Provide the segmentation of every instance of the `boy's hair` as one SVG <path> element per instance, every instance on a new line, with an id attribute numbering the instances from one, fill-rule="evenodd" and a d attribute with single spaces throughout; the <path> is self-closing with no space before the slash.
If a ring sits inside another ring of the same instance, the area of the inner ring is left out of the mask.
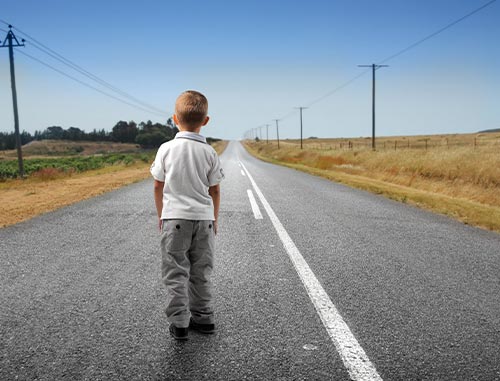
<path id="1" fill-rule="evenodd" d="M 176 101 L 175 108 L 175 113 L 179 122 L 183 127 L 196 128 L 203 124 L 207 115 L 208 109 L 208 101 L 206 97 L 199 92 L 192 90 L 188 90 L 179 95 Z"/>

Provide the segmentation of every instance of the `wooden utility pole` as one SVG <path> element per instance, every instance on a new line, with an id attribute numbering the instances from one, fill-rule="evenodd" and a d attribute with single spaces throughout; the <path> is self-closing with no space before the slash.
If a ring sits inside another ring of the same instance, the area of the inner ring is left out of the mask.
<path id="1" fill-rule="evenodd" d="M 278 125 L 279 119 L 274 119 L 276 123 L 276 129 L 277 139 L 278 145 L 278 149 L 280 148 L 279 141 L 279 129 Z"/>
<path id="2" fill-rule="evenodd" d="M 300 110 L 300 135 L 301 149 L 303 149 L 303 128 L 302 111 L 303 109 L 307 109 L 307 107 L 295 107 L 295 108 Z"/>
<path id="3" fill-rule="evenodd" d="M 379 68 L 384 67 L 388 67 L 388 65 L 381 65 L 373 64 L 371 65 L 358 65 L 358 67 L 371 67 L 372 69 L 372 149 L 374 150 L 376 149 L 375 140 L 375 71 Z"/>
<path id="4" fill-rule="evenodd" d="M 24 170 L 22 154 L 21 141 L 19 129 L 19 123 L 17 101 L 17 96 L 15 79 L 14 56 L 13 51 L 13 47 L 17 47 L 24 46 L 24 38 L 20 44 L 16 37 L 12 31 L 12 27 L 13 26 L 9 25 L 9 31 L 1 46 L 0 47 L 8 47 L 9 49 L 10 68 L 12 93 L 14 114 L 15 134 L 16 145 L 18 158 L 19 170 L 19 174 L 21 178 L 24 178 Z"/>

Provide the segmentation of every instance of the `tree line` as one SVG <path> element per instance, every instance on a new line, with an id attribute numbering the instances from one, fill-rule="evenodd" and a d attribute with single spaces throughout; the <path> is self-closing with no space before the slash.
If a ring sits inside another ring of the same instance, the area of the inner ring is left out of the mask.
<path id="1" fill-rule="evenodd" d="M 143 148 L 156 148 L 166 141 L 173 139 L 178 130 L 170 117 L 165 124 L 157 123 L 153 123 L 149 120 L 138 124 L 133 121 L 120 121 L 109 131 L 95 129 L 91 132 L 86 132 L 76 127 L 70 127 L 66 129 L 59 126 L 51 126 L 42 131 L 36 131 L 33 135 L 28 132 L 24 131 L 20 134 L 21 144 L 23 145 L 35 140 L 60 140 L 83 141 L 108 141 L 139 144 Z M 14 132 L 7 133 L 0 132 L 0 150 L 8 150 L 16 148 L 15 136 Z"/>

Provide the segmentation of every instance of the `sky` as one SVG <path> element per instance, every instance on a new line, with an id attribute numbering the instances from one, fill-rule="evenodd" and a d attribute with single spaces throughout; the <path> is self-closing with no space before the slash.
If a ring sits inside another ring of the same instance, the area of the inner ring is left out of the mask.
<path id="1" fill-rule="evenodd" d="M 376 123 L 378 136 L 465 133 L 500 127 L 500 1 L 495 2 L 473 15 L 392 59 L 386 59 L 486 4 L 490 0 L 251 0 L 141 0 L 74 1 L 60 0 L 3 1 L 0 11 L 0 20 L 12 24 L 17 38 L 26 38 L 26 46 L 14 49 L 20 128 L 32 133 L 50 126 L 77 127 L 89 132 L 96 128 L 110 131 L 119 120 L 164 122 L 173 112 L 176 97 L 184 90 L 195 89 L 205 94 L 209 101 L 210 122 L 202 131 L 203 135 L 227 139 L 240 139 L 257 127 L 265 139 L 267 123 L 270 140 L 276 137 L 275 119 L 279 119 L 280 138 L 300 138 L 299 106 L 303 106 L 303 138 L 312 136 L 326 138 L 371 136 L 372 118 L 372 72 L 357 65 L 385 63 L 390 66 L 376 70 Z M 26 53 L 81 81 L 128 102 L 133 102 L 82 75 L 36 48 L 33 39 L 115 87 L 163 113 L 156 113 L 132 107 L 73 80 L 22 54 Z M 8 49 L 3 47 L 0 51 L 0 132 L 12 132 L 14 128 Z M 8 26 L 0 21 L 0 40 L 4 40 Z M 339 90 L 335 90 L 362 73 L 366 73 Z"/>

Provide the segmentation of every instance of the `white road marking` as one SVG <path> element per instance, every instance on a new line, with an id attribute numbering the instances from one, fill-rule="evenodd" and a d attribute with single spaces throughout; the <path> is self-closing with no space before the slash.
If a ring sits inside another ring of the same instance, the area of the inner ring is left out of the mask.
<path id="1" fill-rule="evenodd" d="M 247 191 L 248 196 L 251 206 L 255 219 L 263 219 L 260 209 L 256 201 L 252 191 L 249 188 Z"/>
<path id="2" fill-rule="evenodd" d="M 242 162 L 241 167 L 244 169 L 252 185 L 274 226 L 294 266 L 306 289 L 313 304 L 351 377 L 352 380 L 366 381 L 371 380 L 382 380 L 375 367 L 370 361 L 367 355 L 361 347 L 322 286 L 295 245 L 251 175 Z"/>
<path id="3" fill-rule="evenodd" d="M 246 176 L 244 171 L 242 169 L 241 172 L 242 176 Z"/>

